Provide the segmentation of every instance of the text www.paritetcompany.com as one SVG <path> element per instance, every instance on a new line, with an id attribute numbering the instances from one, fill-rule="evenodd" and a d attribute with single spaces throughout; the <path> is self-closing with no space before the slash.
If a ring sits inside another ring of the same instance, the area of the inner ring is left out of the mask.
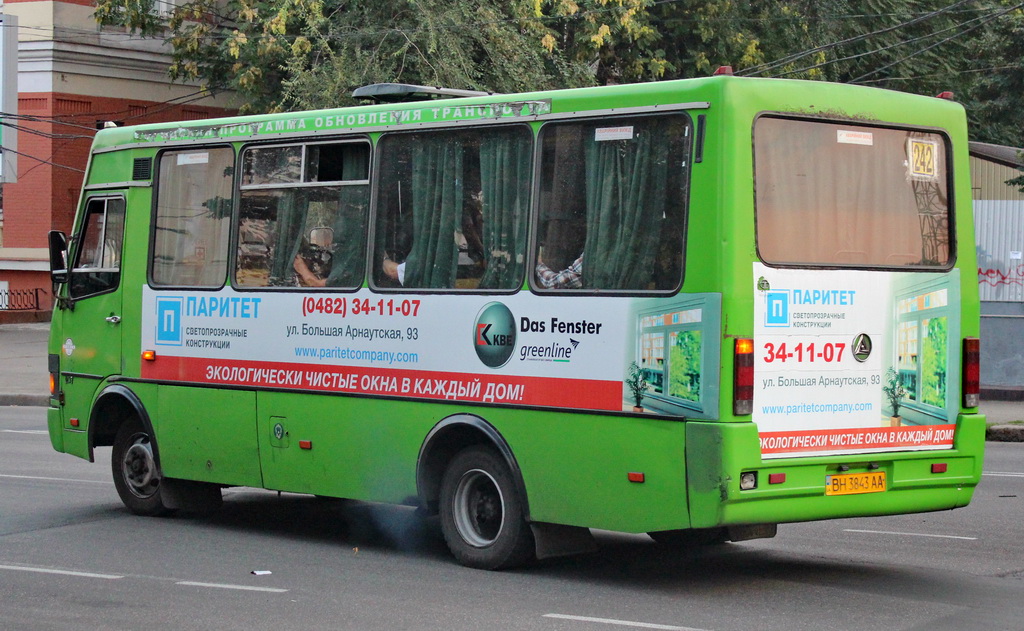
<path id="1" fill-rule="evenodd" d="M 294 347 L 295 357 L 308 358 L 322 360 L 335 359 L 355 361 L 365 361 L 375 364 L 418 363 L 419 359 L 418 353 L 365 350 L 346 348 L 337 346 L 324 348 L 310 347 Z"/>
<path id="2" fill-rule="evenodd" d="M 847 414 L 874 410 L 874 403 L 806 403 L 787 405 L 762 406 L 762 413 L 766 414 L 781 415 L 819 413 L 833 413 L 840 414 L 845 413 Z"/>

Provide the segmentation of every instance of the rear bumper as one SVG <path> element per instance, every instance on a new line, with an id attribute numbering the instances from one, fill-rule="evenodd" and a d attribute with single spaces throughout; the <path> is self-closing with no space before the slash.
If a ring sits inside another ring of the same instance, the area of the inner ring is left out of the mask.
<path id="1" fill-rule="evenodd" d="M 706 475 L 693 476 L 688 482 L 693 527 L 765 523 L 779 523 L 920 512 L 957 508 L 968 504 L 982 473 L 985 433 L 984 415 L 962 414 L 958 417 L 953 449 L 762 460 L 756 426 L 752 423 L 687 423 L 687 471 L 708 471 Z M 826 476 L 841 473 L 858 473 L 878 470 L 885 473 L 886 490 L 881 492 L 832 496 L 825 495 Z M 740 490 L 740 474 L 746 472 L 756 472 L 757 488 Z"/>

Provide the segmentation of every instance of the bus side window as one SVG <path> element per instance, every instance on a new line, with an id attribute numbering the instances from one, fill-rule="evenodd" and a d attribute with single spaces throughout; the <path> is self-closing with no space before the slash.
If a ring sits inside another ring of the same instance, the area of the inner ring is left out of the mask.
<path id="1" fill-rule="evenodd" d="M 246 148 L 243 154 L 235 281 L 239 287 L 327 287 L 354 288 L 362 285 L 365 247 L 365 227 L 369 196 L 369 144 L 362 140 L 351 142 Z"/>
<path id="2" fill-rule="evenodd" d="M 429 289 L 512 290 L 522 286 L 532 170 L 532 136 L 528 127 L 517 125 L 482 130 L 389 135 L 382 139 L 374 251 L 375 284 L 379 287 L 399 287 Z"/>
<path id="3" fill-rule="evenodd" d="M 661 116 L 582 122 L 548 124 L 541 131 L 542 154 L 540 211 L 533 285 L 538 290 L 562 289 L 637 290 L 671 291 L 681 284 L 688 180 L 689 119 L 683 116 Z"/>
<path id="4" fill-rule="evenodd" d="M 170 286 L 220 287 L 226 278 L 229 230 L 232 208 L 232 191 L 234 168 L 234 151 L 228 147 L 180 150 L 164 152 L 159 159 L 158 191 L 150 275 L 153 285 Z"/>
<path id="5" fill-rule="evenodd" d="M 118 286 L 120 273 L 120 264 L 123 241 L 125 210 L 125 201 L 121 198 L 95 198 L 88 201 L 85 219 L 70 280 L 70 297 L 81 298 L 114 290 Z"/>

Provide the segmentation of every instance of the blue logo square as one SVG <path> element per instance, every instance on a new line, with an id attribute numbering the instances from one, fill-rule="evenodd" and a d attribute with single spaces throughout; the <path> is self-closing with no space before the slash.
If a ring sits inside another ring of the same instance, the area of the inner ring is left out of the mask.
<path id="1" fill-rule="evenodd" d="M 777 291 L 766 293 L 766 302 L 765 327 L 787 327 L 790 325 L 789 312 L 789 292 Z"/>
<path id="2" fill-rule="evenodd" d="M 156 302 L 157 326 L 155 343 L 159 345 L 168 345 L 179 346 L 183 345 L 182 328 L 182 311 L 183 299 L 179 297 L 157 297 Z"/>

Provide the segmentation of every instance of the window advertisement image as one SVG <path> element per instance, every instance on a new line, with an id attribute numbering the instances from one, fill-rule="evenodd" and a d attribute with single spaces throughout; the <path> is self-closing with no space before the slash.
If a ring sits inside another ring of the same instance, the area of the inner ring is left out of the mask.
<path id="1" fill-rule="evenodd" d="M 763 456 L 769 457 L 900 450 L 951 448 L 958 410 L 959 350 L 954 341 L 959 339 L 959 272 L 929 273 L 838 271 L 825 275 L 806 270 L 774 269 L 755 263 L 755 394 L 754 419 L 759 429 Z"/>

